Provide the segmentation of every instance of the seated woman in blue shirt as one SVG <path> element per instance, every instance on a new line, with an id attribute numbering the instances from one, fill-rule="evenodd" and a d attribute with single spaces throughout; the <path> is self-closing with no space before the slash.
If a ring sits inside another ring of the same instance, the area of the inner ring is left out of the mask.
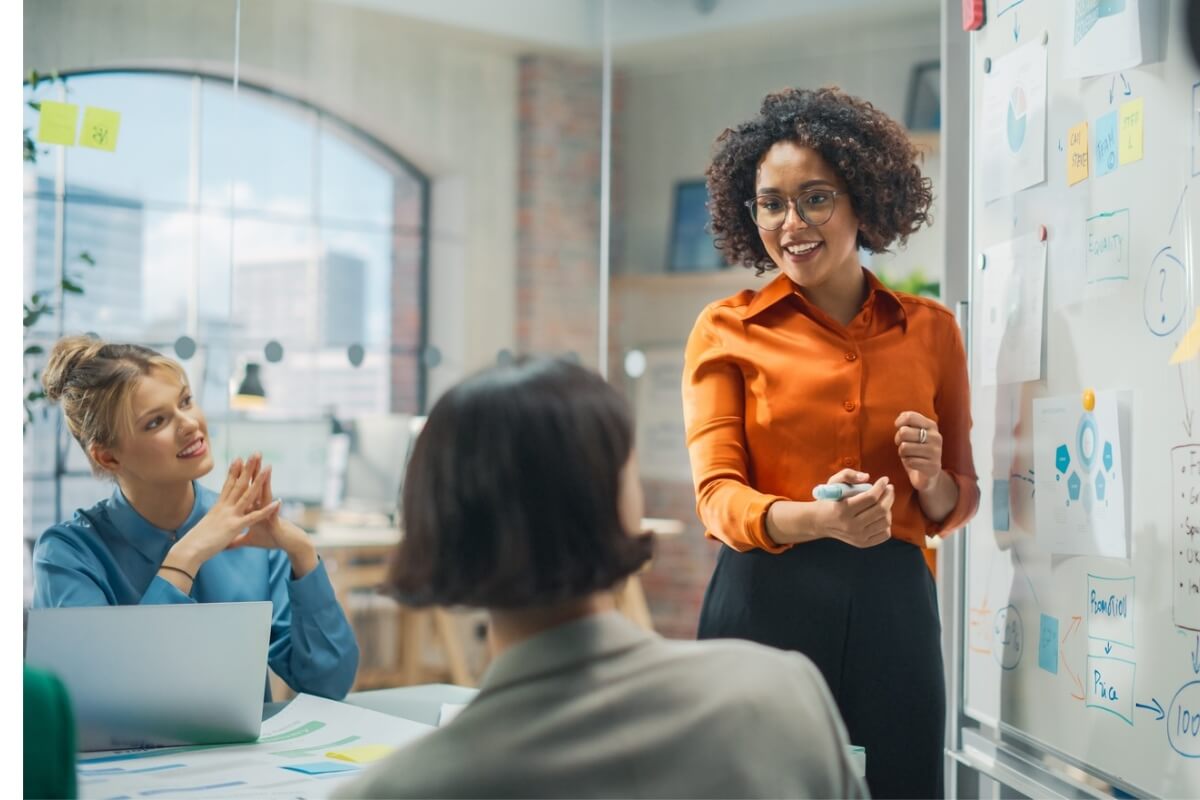
<path id="1" fill-rule="evenodd" d="M 350 690 L 360 655 L 354 635 L 336 599 L 324 566 L 306 532 L 279 516 L 280 501 L 271 499 L 270 466 L 263 467 L 259 455 L 233 461 L 219 495 L 196 482 L 213 468 L 205 417 L 193 400 L 186 375 L 177 363 L 144 346 L 106 343 L 84 336 L 62 338 L 54 347 L 42 378 L 48 400 L 61 402 L 68 427 L 89 458 L 97 475 L 111 477 L 117 485 L 110 497 L 43 532 L 34 548 L 35 607 L 225 602 L 269 600 L 274 603 L 268 664 L 295 691 L 340 699 Z"/>

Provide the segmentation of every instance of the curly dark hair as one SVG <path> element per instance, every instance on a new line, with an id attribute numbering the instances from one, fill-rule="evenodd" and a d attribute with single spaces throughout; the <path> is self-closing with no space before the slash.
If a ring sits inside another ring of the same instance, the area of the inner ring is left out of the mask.
<path id="1" fill-rule="evenodd" d="M 788 141 L 816 150 L 847 184 L 852 207 L 863 226 L 858 235 L 858 246 L 875 253 L 884 252 L 895 240 L 905 244 L 908 236 L 930 221 L 931 181 L 922 176 L 917 160 L 923 157 L 901 125 L 869 103 L 831 86 L 815 90 L 790 88 L 765 96 L 758 117 L 719 134 L 714 147 L 714 156 L 706 174 L 715 244 L 730 262 L 755 268 L 758 275 L 776 268 L 761 242 L 758 232 L 743 203 L 755 194 L 756 169 L 768 150 L 777 142 Z"/>

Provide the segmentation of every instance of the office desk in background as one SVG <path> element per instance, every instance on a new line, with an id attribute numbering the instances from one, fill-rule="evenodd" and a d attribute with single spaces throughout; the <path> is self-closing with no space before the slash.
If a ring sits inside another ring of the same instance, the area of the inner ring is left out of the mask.
<path id="1" fill-rule="evenodd" d="M 357 692 L 384 687 L 422 685 L 441 680 L 462 686 L 475 686 L 488 660 L 480 634 L 486 617 L 480 612 L 451 611 L 440 607 L 421 609 L 397 605 L 376 591 L 385 583 L 390 560 L 402 534 L 396 527 L 379 524 L 348 524 L 326 519 L 318 522 L 312 540 L 325 563 L 338 600 L 348 616 L 358 638 L 362 657 L 354 688 Z M 618 608 L 643 628 L 653 631 L 653 622 L 639 577 L 631 576 L 617 594 Z M 661 536 L 679 535 L 685 528 L 680 520 L 644 517 L 643 528 Z M 278 681 L 273 685 L 277 698 L 291 695 Z"/>

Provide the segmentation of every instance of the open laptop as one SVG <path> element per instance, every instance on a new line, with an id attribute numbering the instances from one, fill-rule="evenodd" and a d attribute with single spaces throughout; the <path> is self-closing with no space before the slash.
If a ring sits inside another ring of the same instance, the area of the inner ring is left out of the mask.
<path id="1" fill-rule="evenodd" d="M 79 750 L 123 749 L 132 747 L 255 741 L 260 734 L 272 603 L 260 602 L 49 608 L 29 610 L 26 650 L 26 664 L 51 671 L 65 682 L 76 720 Z"/>

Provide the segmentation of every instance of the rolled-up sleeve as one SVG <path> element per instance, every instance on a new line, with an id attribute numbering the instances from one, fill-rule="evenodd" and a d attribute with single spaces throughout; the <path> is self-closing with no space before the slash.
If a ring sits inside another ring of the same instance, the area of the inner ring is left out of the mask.
<path id="1" fill-rule="evenodd" d="M 348 693 L 355 679 L 359 658 L 359 648 L 344 612 L 337 600 L 323 561 L 307 575 L 295 580 L 291 580 L 291 563 L 282 551 L 271 551 L 270 574 L 273 615 L 268 661 L 272 669 L 294 690 L 339 700 Z"/>
<path id="2" fill-rule="evenodd" d="M 744 387 L 741 369 L 724 347 L 713 323 L 711 305 L 701 313 L 688 339 L 682 384 L 683 408 L 687 444 L 697 501 L 697 513 L 708 534 L 740 552 L 759 548 L 775 553 L 788 549 L 791 545 L 777 545 L 766 531 L 766 515 L 771 503 L 788 498 L 761 493 L 750 485 L 744 426 Z"/>
<path id="3" fill-rule="evenodd" d="M 954 480 L 958 488 L 958 498 L 956 504 L 946 517 L 939 522 L 928 521 L 926 535 L 945 535 L 963 526 L 977 512 L 980 496 L 977 474 L 974 464 L 970 436 L 972 422 L 970 408 L 970 394 L 966 355 L 961 335 L 956 324 L 950 319 L 944 326 L 943 336 L 941 381 L 934 401 L 939 430 L 943 437 L 943 468 Z"/>

